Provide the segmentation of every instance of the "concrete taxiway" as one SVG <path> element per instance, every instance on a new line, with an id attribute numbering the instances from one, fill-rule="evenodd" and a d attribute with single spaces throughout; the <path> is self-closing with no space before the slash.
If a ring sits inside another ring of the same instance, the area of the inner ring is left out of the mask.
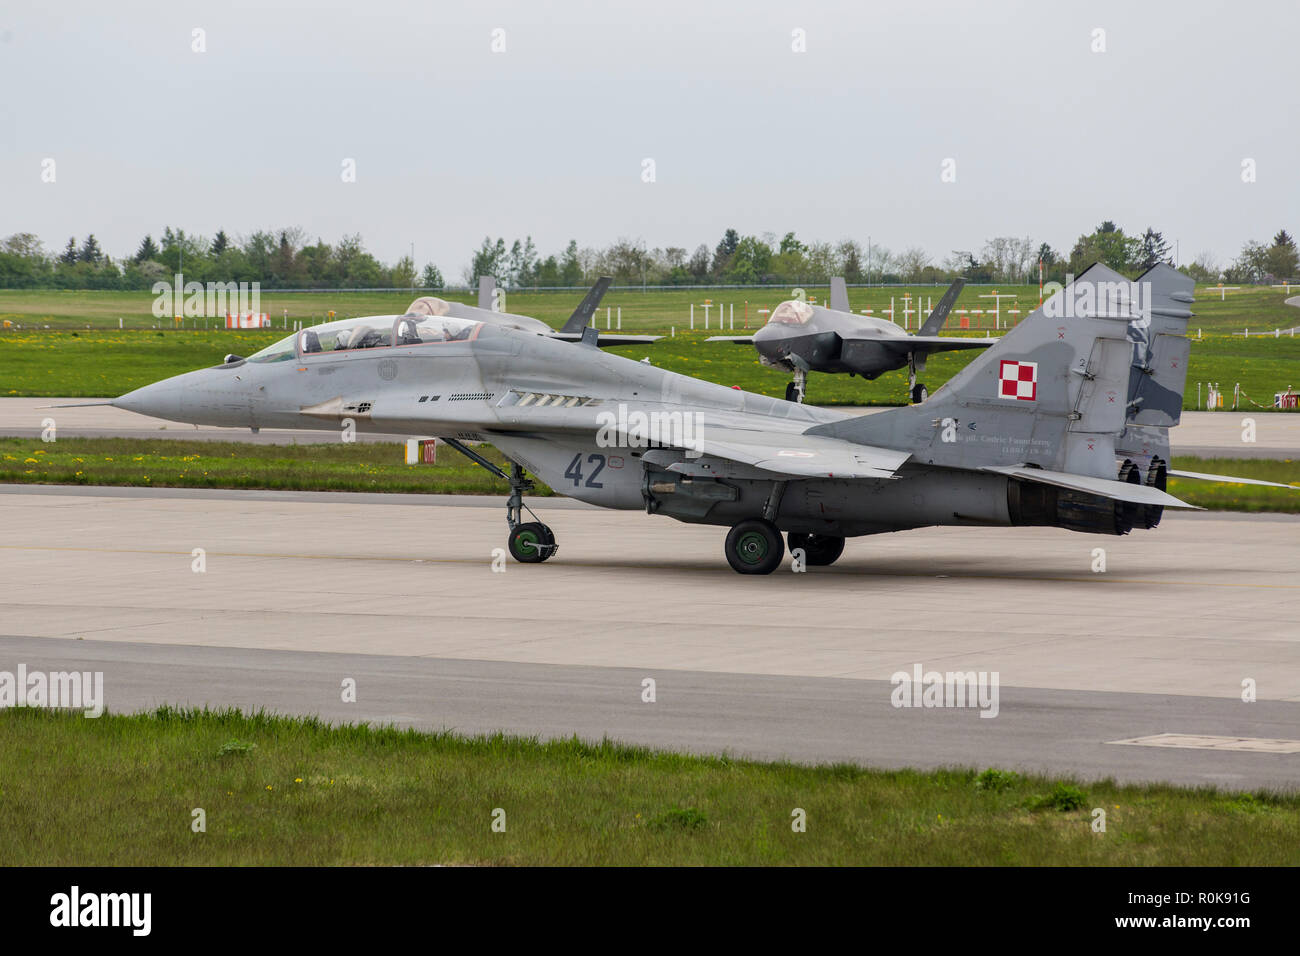
<path id="1" fill-rule="evenodd" d="M 0 398 L 0 435 L 39 438 L 46 418 L 54 418 L 58 437 L 112 437 L 234 441 L 273 444 L 338 442 L 338 430 L 275 430 L 253 433 L 249 429 L 199 427 L 148 417 L 108 406 L 65 408 L 48 407 L 97 400 L 69 398 Z M 1208 457 L 1263 458 L 1300 458 L 1300 413 L 1275 413 L 1264 411 L 1184 412 L 1180 426 L 1172 432 L 1174 454 Z M 1245 416 L 1255 418 L 1255 442 L 1244 442 L 1242 420 Z M 357 434 L 360 441 L 400 441 L 406 436 Z M 876 407 L 845 410 L 871 414 L 885 410 Z"/>
<path id="2" fill-rule="evenodd" d="M 0 580 L 0 669 L 76 666 L 105 671 L 108 706 L 125 710 L 165 702 L 244 706 L 459 730 L 604 736 L 668 747 L 807 760 L 852 760 L 885 766 L 998 765 L 1100 778 L 1300 788 L 1300 755 L 1111 745 L 1111 741 L 1164 733 L 1300 739 L 1300 519 L 1286 516 L 1168 515 L 1158 531 L 1113 539 L 1049 529 L 930 529 L 853 540 L 835 567 L 752 579 L 733 574 L 720 553 L 723 530 L 548 500 L 533 502 L 557 533 L 561 551 L 547 564 L 493 570 L 493 549 L 504 547 L 505 525 L 501 501 L 277 492 L 4 487 L 0 492 Z M 1000 714 L 987 720 L 975 710 L 894 709 L 890 676 L 919 664 L 927 671 L 998 672 Z M 340 702 L 339 681 L 358 679 L 358 704 Z M 645 676 L 658 683 L 656 704 L 639 700 Z M 1106 572 L 1093 573 L 1097 547 L 1106 548 Z M 1258 701 L 1242 702 L 1243 682 L 1253 682 Z"/>

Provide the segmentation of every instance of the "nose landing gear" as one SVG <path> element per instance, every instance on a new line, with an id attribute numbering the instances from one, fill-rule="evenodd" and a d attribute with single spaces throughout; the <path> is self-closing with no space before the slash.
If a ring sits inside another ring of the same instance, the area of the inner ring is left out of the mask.
<path id="1" fill-rule="evenodd" d="M 508 539 L 508 549 L 513 558 L 522 563 L 541 563 L 559 551 L 554 534 L 548 526 L 538 520 L 527 522 L 522 521 L 524 510 L 536 520 L 536 516 L 523 500 L 523 494 L 534 489 L 532 481 L 527 478 L 523 467 L 512 461 L 508 474 L 495 464 L 457 440 L 443 438 L 443 442 L 486 470 L 509 483 L 511 492 L 507 502 L 507 521 L 510 531 Z"/>
<path id="2" fill-rule="evenodd" d="M 786 401 L 797 403 L 803 403 L 806 393 L 807 371 L 796 367 L 794 371 L 794 376 L 793 381 L 787 384 L 785 394 Z"/>
<path id="3" fill-rule="evenodd" d="M 925 385 L 917 381 L 918 373 L 924 370 L 924 356 L 920 357 L 914 352 L 909 354 L 908 373 L 908 382 L 909 394 L 912 404 L 920 404 L 928 399 L 929 394 Z"/>
<path id="4" fill-rule="evenodd" d="M 507 479 L 510 483 L 511 493 L 507 503 L 507 519 L 510 529 L 508 548 L 512 556 L 522 563 L 539 563 L 545 561 L 558 550 L 552 530 L 541 521 L 522 522 L 522 512 L 526 509 L 531 517 L 537 517 L 523 502 L 523 494 L 533 489 L 533 483 L 527 479 L 521 466 L 511 461 L 511 470 Z"/>

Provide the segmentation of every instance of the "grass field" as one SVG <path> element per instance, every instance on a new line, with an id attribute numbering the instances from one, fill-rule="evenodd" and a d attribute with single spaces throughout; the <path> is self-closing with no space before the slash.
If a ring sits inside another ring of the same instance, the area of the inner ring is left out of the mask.
<path id="1" fill-rule="evenodd" d="M 406 466 L 401 443 L 272 445 L 163 439 L 63 438 L 48 444 L 37 439 L 0 438 L 0 482 L 134 486 L 507 495 L 506 485 L 447 447 L 441 448 L 435 465 Z M 1300 491 L 1172 478 L 1169 491 L 1187 502 L 1216 510 L 1300 512 Z M 1175 458 L 1174 468 L 1300 484 L 1300 462 L 1259 459 L 1205 459 Z M 505 456 L 485 445 L 480 450 L 500 465 Z M 534 495 L 548 496 L 554 493 L 540 482 Z"/>
<path id="2" fill-rule="evenodd" d="M 0 711 L 0 865 L 326 865 L 333 864 L 784 865 L 1295 865 L 1300 863 L 1300 796 L 1074 782 L 990 770 L 878 771 L 843 765 L 817 767 L 678 755 L 602 743 L 465 737 L 361 726 L 331 727 L 311 719 L 161 709 L 149 714 L 88 719 L 76 714 L 24 708 Z M 1092 831 L 1094 807 L 1106 810 L 1106 832 Z M 192 832 L 194 809 L 204 810 L 206 832 Z M 805 811 L 805 833 L 792 828 L 796 808 Z M 494 810 L 504 812 L 504 832 L 493 831 Z"/>
<path id="3" fill-rule="evenodd" d="M 614 288 L 603 298 L 598 316 L 600 328 L 604 328 L 606 306 L 614 319 L 621 310 L 624 331 L 668 332 L 674 325 L 679 332 L 687 328 L 694 303 L 697 329 L 702 330 L 706 300 L 712 303 L 709 310 L 712 331 L 717 332 L 720 306 L 738 330 L 763 324 L 759 309 L 769 309 L 792 295 L 789 287 L 755 289 L 674 289 L 641 291 L 633 288 Z M 147 292 L 36 290 L 0 290 L 0 318 L 27 329 L 117 328 L 119 319 L 127 329 L 150 329 L 157 326 L 175 327 L 171 316 L 160 321 L 151 314 L 155 297 Z M 1197 287 L 1191 331 L 1220 332 L 1261 331 L 1300 326 L 1300 309 L 1286 306 L 1287 291 L 1270 287 L 1248 287 L 1222 294 L 1209 287 Z M 340 318 L 358 315 L 400 313 L 421 291 L 394 293 L 317 292 L 303 293 L 264 292 L 258 305 L 280 329 L 285 321 L 311 324 L 326 321 L 331 310 Z M 505 306 L 511 312 L 534 316 L 557 326 L 569 316 L 583 296 L 582 290 L 522 291 L 508 293 Z M 929 286 L 849 288 L 850 303 L 855 310 L 870 309 L 879 317 L 894 304 L 901 324 L 906 297 L 925 301 L 924 311 L 941 297 L 945 286 Z M 995 292 L 1016 295 L 1016 301 L 1002 300 L 1002 324 L 1016 321 L 1039 303 L 1037 285 L 991 287 L 968 285 L 958 299 L 955 309 L 992 310 L 995 300 L 983 297 Z M 993 328 L 992 314 L 966 315 L 972 327 Z M 806 285 L 806 295 L 822 304 L 829 293 L 825 287 Z M 475 298 L 466 293 L 447 292 L 444 298 L 472 303 Z M 946 324 L 949 331 L 959 331 L 960 313 L 955 313 Z M 184 328 L 204 328 L 204 319 L 184 319 Z M 909 317 L 910 328 L 916 329 L 916 315 Z"/>
<path id="4" fill-rule="evenodd" d="M 223 330 L 210 332 L 25 331 L 0 334 L 0 396 L 113 397 L 168 376 L 220 363 L 227 353 L 247 355 L 283 337 L 280 332 Z M 1300 383 L 1300 338 L 1273 338 L 1206 335 L 1200 342 L 1194 339 L 1184 408 L 1197 407 L 1197 383 L 1215 381 L 1228 391 L 1236 381 L 1256 403 L 1271 404 L 1273 392 Z M 775 397 L 783 397 L 788 375 L 760 365 L 756 353 L 748 346 L 705 342 L 706 333 L 682 333 L 650 345 L 619 347 L 610 351 L 638 360 L 648 356 L 657 367 Z M 809 400 L 818 404 L 895 405 L 907 402 L 906 375 L 902 370 L 885 374 L 871 383 L 844 375 L 813 374 L 809 380 Z M 932 357 L 922 378 L 933 392 L 966 365 L 976 353 L 953 352 Z"/>

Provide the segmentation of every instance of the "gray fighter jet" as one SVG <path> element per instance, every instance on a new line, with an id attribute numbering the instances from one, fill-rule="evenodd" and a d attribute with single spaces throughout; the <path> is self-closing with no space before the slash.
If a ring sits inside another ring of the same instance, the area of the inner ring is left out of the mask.
<path id="1" fill-rule="evenodd" d="M 1192 508 L 1166 492 L 1170 429 L 1177 421 L 1186 370 L 1186 330 L 1192 280 L 1168 268 L 1153 270 L 1136 286 L 1097 266 L 1059 292 L 923 403 L 861 416 L 761 396 L 690 378 L 601 351 L 593 327 L 574 345 L 506 325 L 419 310 L 333 322 L 295 333 L 250 357 L 167 379 L 111 401 L 115 406 L 184 423 L 261 428 L 345 429 L 436 437 L 507 482 L 508 548 L 521 563 L 542 562 L 557 553 L 556 536 L 523 504 L 532 474 L 568 496 L 608 508 L 643 511 L 687 522 L 729 527 L 724 550 L 731 567 L 744 574 L 770 573 L 781 564 L 787 542 L 800 567 L 830 565 L 842 554 L 845 538 L 929 526 L 1048 526 L 1111 536 L 1158 525 L 1164 508 Z M 511 461 L 501 470 L 472 446 L 489 441 Z"/>
<path id="2" fill-rule="evenodd" d="M 806 392 L 806 378 L 809 371 L 858 375 L 870 380 L 888 371 L 907 366 L 909 373 L 909 394 L 914 403 L 924 402 L 929 395 L 925 385 L 917 381 L 918 374 L 924 370 L 927 357 L 934 352 L 986 348 L 997 342 L 998 338 L 940 337 L 939 333 L 966 280 L 956 279 L 915 335 L 902 331 L 892 321 L 852 314 L 843 277 L 831 279 L 830 308 L 814 305 L 802 300 L 785 300 L 773 310 L 766 324 L 749 336 L 713 336 L 705 341 L 754 345 L 764 365 L 793 373 L 794 379 L 787 387 L 786 400 L 803 402 Z"/>

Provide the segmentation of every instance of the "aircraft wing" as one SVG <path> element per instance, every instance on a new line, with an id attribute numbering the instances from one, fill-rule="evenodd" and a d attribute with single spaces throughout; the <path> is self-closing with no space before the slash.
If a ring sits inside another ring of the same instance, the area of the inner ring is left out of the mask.
<path id="1" fill-rule="evenodd" d="M 988 348 L 1001 340 L 995 337 L 974 337 L 910 335 L 906 336 L 871 339 L 872 344 L 877 344 L 902 354 L 912 352 L 930 353 L 946 351 Z"/>
<path id="2" fill-rule="evenodd" d="M 899 467 L 910 457 L 910 453 L 796 432 L 767 431 L 705 425 L 694 440 L 669 440 L 662 443 L 747 465 L 775 474 L 796 478 L 892 478 Z"/>
<path id="3" fill-rule="evenodd" d="M 645 344 L 657 341 L 664 337 L 656 335 L 640 335 L 600 332 L 596 345 L 601 348 L 620 345 Z M 553 333 L 549 337 L 568 342 L 579 342 L 583 340 L 583 332 L 568 332 L 558 331 Z"/>
<path id="4" fill-rule="evenodd" d="M 1203 510 L 1154 487 L 1108 479 L 1047 470 L 1020 465 L 1006 466 L 984 466 L 980 470 L 1096 495 L 1130 503 L 1186 510 Z"/>
<path id="5" fill-rule="evenodd" d="M 739 345 L 753 344 L 754 339 L 751 334 L 746 336 L 715 336 L 709 337 L 704 341 L 709 342 L 728 342 Z"/>
<path id="6" fill-rule="evenodd" d="M 705 454 L 726 458 L 776 474 L 799 478 L 893 478 L 898 468 L 910 457 L 911 453 L 835 440 L 827 441 L 818 437 L 799 434 L 759 434 L 737 431 L 733 436 L 713 437 L 714 429 L 706 429 L 701 448 Z"/>

